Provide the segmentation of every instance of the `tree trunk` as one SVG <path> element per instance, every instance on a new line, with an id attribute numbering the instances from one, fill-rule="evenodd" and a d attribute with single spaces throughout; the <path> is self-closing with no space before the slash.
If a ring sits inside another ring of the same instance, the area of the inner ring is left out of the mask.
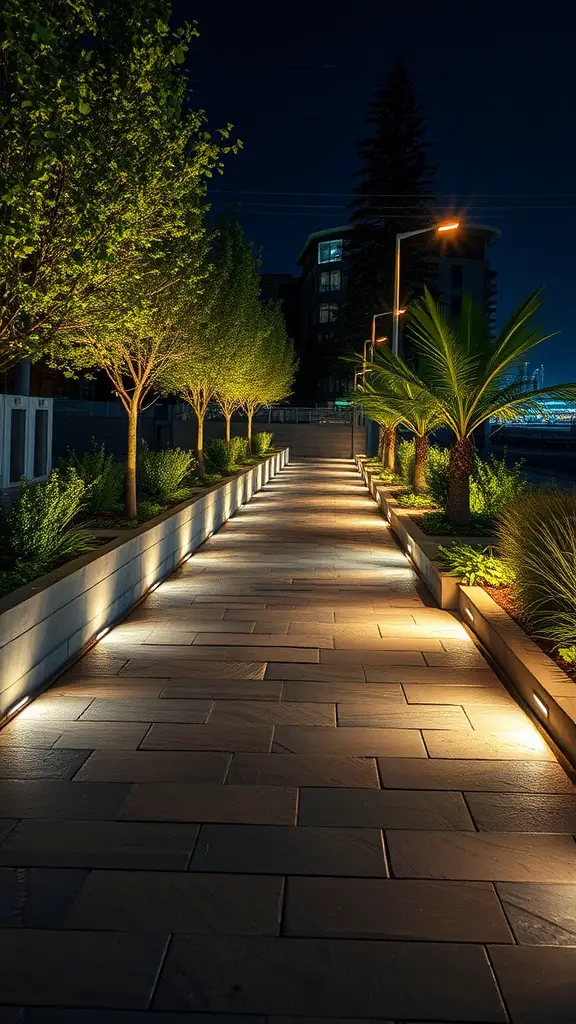
<path id="1" fill-rule="evenodd" d="M 428 439 L 427 435 L 419 436 L 415 436 L 415 454 L 413 484 L 414 493 L 421 494 L 425 491 L 427 486 L 425 469 L 428 450 Z"/>
<path id="2" fill-rule="evenodd" d="M 455 440 L 450 450 L 449 468 L 448 491 L 446 506 L 446 517 L 453 526 L 466 526 L 471 520 L 470 502 L 470 476 L 473 466 L 474 449 L 470 437 Z"/>
<path id="3" fill-rule="evenodd" d="M 224 412 L 225 422 L 225 438 L 226 444 L 228 448 L 230 447 L 231 437 L 231 413 Z"/>
<path id="4" fill-rule="evenodd" d="M 385 445 L 384 432 L 383 428 L 380 424 L 379 428 L 378 451 L 378 458 L 383 466 L 384 463 L 384 447 Z"/>
<path id="5" fill-rule="evenodd" d="M 248 454 L 252 456 L 252 447 L 253 425 L 253 418 L 254 414 L 253 410 L 249 409 L 247 411 L 247 428 L 248 450 Z"/>
<path id="6" fill-rule="evenodd" d="M 128 411 L 128 427 L 127 454 L 125 472 L 125 514 L 128 519 L 135 519 L 137 515 L 136 484 L 137 431 L 138 423 L 138 400 L 133 400 Z"/>
<path id="7" fill-rule="evenodd" d="M 394 472 L 396 455 L 395 451 L 396 445 L 396 428 L 382 428 L 385 436 L 385 468 L 393 472 Z"/>
<path id="8" fill-rule="evenodd" d="M 202 479 L 205 475 L 204 450 L 204 413 L 201 414 L 198 410 L 195 410 L 197 419 L 197 451 L 198 473 Z"/>

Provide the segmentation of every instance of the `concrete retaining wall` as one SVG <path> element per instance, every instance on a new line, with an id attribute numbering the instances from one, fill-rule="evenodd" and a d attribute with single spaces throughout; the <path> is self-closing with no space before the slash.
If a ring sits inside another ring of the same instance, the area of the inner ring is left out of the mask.
<path id="1" fill-rule="evenodd" d="M 441 608 L 458 610 L 466 626 L 476 635 L 507 681 L 511 690 L 519 697 L 572 767 L 576 770 L 576 683 L 553 662 L 509 615 L 481 587 L 464 585 L 452 574 L 442 572 L 433 561 L 438 542 L 447 543 L 451 538 L 432 538 L 422 532 L 411 517 L 409 510 L 400 509 L 394 498 L 394 487 L 379 484 L 363 458 L 357 457 L 356 464 L 372 496 L 378 503 L 398 541 Z M 476 538 L 457 538 L 469 544 L 494 544 L 497 538 Z"/>
<path id="2" fill-rule="evenodd" d="M 351 426 L 343 424 L 271 423 L 254 423 L 254 432 L 271 431 L 274 436 L 274 445 L 278 447 L 289 447 L 291 458 L 350 458 L 352 449 L 352 439 Z M 175 420 L 173 426 L 173 445 L 193 449 L 195 445 L 196 429 L 194 420 Z M 215 437 L 224 437 L 224 422 L 210 420 L 205 423 L 205 440 Z M 354 434 L 354 452 L 365 452 L 365 428 L 356 426 Z M 233 434 L 246 435 L 246 421 L 233 423 Z"/>
<path id="3" fill-rule="evenodd" d="M 287 463 L 290 453 L 285 449 L 251 468 L 212 488 L 196 501 L 185 503 L 134 530 L 126 531 L 104 546 L 75 560 L 0 600 L 0 716 L 4 715 L 19 701 L 41 690 L 48 680 L 95 638 L 97 634 L 127 612 L 153 585 L 169 575 L 185 556 L 195 550 L 241 506 Z"/>

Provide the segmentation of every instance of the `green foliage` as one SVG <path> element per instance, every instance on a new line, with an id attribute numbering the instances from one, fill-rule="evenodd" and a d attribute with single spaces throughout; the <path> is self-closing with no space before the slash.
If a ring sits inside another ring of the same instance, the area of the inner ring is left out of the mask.
<path id="1" fill-rule="evenodd" d="M 378 480 L 386 484 L 392 485 L 401 484 L 403 479 L 394 471 L 386 467 L 383 467 L 378 460 L 379 473 L 376 475 Z"/>
<path id="2" fill-rule="evenodd" d="M 116 463 L 112 455 L 106 453 L 104 444 L 100 445 L 93 438 L 91 449 L 78 456 L 72 451 L 67 459 L 61 459 L 61 466 L 64 473 L 73 468 L 86 485 L 85 509 L 89 513 L 112 513 L 122 510 L 122 496 L 124 481 L 124 469 L 122 465 Z"/>
<path id="3" fill-rule="evenodd" d="M 514 573 L 514 592 L 519 613 L 530 630 L 558 646 L 569 647 L 576 645 L 576 493 L 551 489 L 529 492 L 505 509 L 500 519 L 499 532 L 502 553 Z"/>
<path id="4" fill-rule="evenodd" d="M 138 512 L 138 522 L 144 522 L 157 516 L 164 510 L 164 506 L 157 502 L 149 500 L 142 500 L 138 502 L 137 510 Z"/>
<path id="5" fill-rule="evenodd" d="M 511 585 L 513 579 L 513 574 L 507 565 L 492 547 L 480 548 L 465 544 L 456 543 L 449 547 L 438 546 L 436 559 L 441 565 L 460 578 L 468 585 L 483 584 L 496 587 Z"/>
<path id="6" fill-rule="evenodd" d="M 495 337 L 488 312 L 473 306 L 469 297 L 464 295 L 461 316 L 449 318 L 427 289 L 424 298 L 410 306 L 407 335 L 415 346 L 418 371 L 412 370 L 385 345 L 377 357 L 387 379 L 396 379 L 410 389 L 415 404 L 421 399 L 455 435 L 451 451 L 448 493 L 445 504 L 447 519 L 465 526 L 470 518 L 469 479 L 474 465 L 473 432 L 493 417 L 504 423 L 515 420 L 529 412 L 547 415 L 543 399 L 550 396 L 572 401 L 576 398 L 576 383 L 562 384 L 527 392 L 521 375 L 514 372 L 527 353 L 547 338 L 535 319 L 540 306 L 539 293 L 533 293 L 516 308 L 502 330 Z"/>
<path id="7" fill-rule="evenodd" d="M 178 448 L 168 448 L 157 451 L 151 450 L 144 441 L 140 450 L 139 468 L 139 479 L 141 492 L 149 498 L 167 502 L 179 498 L 181 494 L 182 484 L 192 471 L 195 464 L 192 452 Z"/>
<path id="8" fill-rule="evenodd" d="M 248 457 L 248 442 L 247 438 L 236 436 L 231 438 L 229 449 L 229 463 L 230 471 L 233 471 L 245 463 Z"/>
<path id="9" fill-rule="evenodd" d="M 399 475 L 404 483 L 408 486 L 412 485 L 414 474 L 415 453 L 416 445 L 415 439 L 401 441 L 398 445 L 396 452 L 396 464 L 399 470 Z"/>
<path id="10" fill-rule="evenodd" d="M 252 443 L 252 448 L 253 454 L 257 457 L 264 457 L 269 450 L 271 446 L 273 438 L 273 433 L 266 431 L 260 431 L 253 436 Z"/>
<path id="11" fill-rule="evenodd" d="M 435 445 L 431 445 L 428 451 L 426 463 L 426 471 L 427 483 L 430 494 L 435 504 L 441 507 L 445 507 L 448 491 L 449 469 L 449 449 L 440 447 Z"/>
<path id="12" fill-rule="evenodd" d="M 426 512 L 418 519 L 418 524 L 425 533 L 435 535 L 463 535 L 485 537 L 492 535 L 491 523 L 487 525 L 485 517 L 472 515 L 464 528 L 449 521 L 442 510 Z"/>
<path id="13" fill-rule="evenodd" d="M 486 518 L 487 522 L 494 524 L 508 505 L 522 496 L 528 489 L 528 483 L 521 473 L 522 461 L 511 467 L 507 467 L 505 458 L 499 459 L 492 455 L 486 462 L 476 456 L 470 486 L 470 504 L 472 512 Z"/>
<path id="14" fill-rule="evenodd" d="M 218 474 L 223 475 L 229 472 L 230 458 L 228 447 L 223 439 L 217 438 L 213 438 L 207 444 L 205 450 L 205 460 L 209 475 Z"/>
<path id="15" fill-rule="evenodd" d="M 172 31 L 168 26 L 170 11 L 166 0 L 128 0 L 121 4 L 74 0 L 47 4 L 42 0 L 6 0 L 0 11 L 1 62 L 0 121 L 0 165 L 3 169 L 0 190 L 0 355 L 6 363 L 30 352 L 36 356 L 51 349 L 54 359 L 69 365 L 61 339 L 54 345 L 54 334 L 67 325 L 79 300 L 108 284 L 135 241 L 145 230 L 148 243 L 158 235 L 161 208 L 179 218 L 181 192 L 173 178 L 182 163 L 178 154 L 186 151 L 192 185 L 218 165 L 220 151 L 205 133 L 203 112 L 182 112 L 186 83 L 178 67 L 196 31 L 188 26 Z"/>
<path id="16" fill-rule="evenodd" d="M 95 538 L 69 526 L 84 506 L 86 490 L 84 480 L 71 468 L 65 474 L 55 469 L 45 482 L 30 484 L 23 480 L 19 498 L 14 504 L 2 510 L 0 517 L 0 535 L 4 573 L 2 586 L 19 585 L 48 571 L 61 561 L 72 558 L 92 547 Z"/>
<path id="17" fill-rule="evenodd" d="M 576 667 L 576 645 L 572 645 L 567 647 L 559 647 L 557 651 L 560 658 L 571 668 Z"/>
<path id="18" fill-rule="evenodd" d="M 411 491 L 395 496 L 399 507 L 419 509 L 434 509 L 434 503 L 429 494 L 417 494 Z"/>
<path id="19" fill-rule="evenodd" d="M 223 439 L 211 439 L 206 446 L 205 454 L 206 464 L 210 474 L 218 474 L 223 475 L 235 472 L 240 465 L 245 464 L 248 457 L 247 452 L 248 440 L 242 437 L 232 437 L 229 448 Z"/>
<path id="20" fill-rule="evenodd" d="M 498 459 L 493 455 L 486 461 L 475 456 L 470 484 L 470 504 L 472 515 L 464 530 L 469 533 L 491 534 L 502 512 L 510 502 L 515 500 L 527 491 L 528 485 L 521 472 L 522 463 L 517 463 L 512 467 L 507 466 L 504 458 Z M 426 475 L 431 503 L 441 508 L 445 508 L 448 495 L 450 450 L 436 446 L 429 446 L 426 462 Z M 438 528 L 426 532 L 450 533 L 458 531 L 456 526 L 449 527 L 444 512 L 441 517 L 437 515 L 436 520 L 429 520 L 431 525 L 434 521 Z"/>

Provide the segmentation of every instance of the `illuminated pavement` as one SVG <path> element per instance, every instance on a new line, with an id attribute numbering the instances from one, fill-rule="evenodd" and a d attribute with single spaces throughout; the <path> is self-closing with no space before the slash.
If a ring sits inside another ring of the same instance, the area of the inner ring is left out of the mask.
<path id="1" fill-rule="evenodd" d="M 0 1002 L 0 1024 L 178 1024 L 255 1024 L 397 1022 L 572 1024 L 576 1021 L 576 817 L 573 787 L 538 733 L 502 686 L 456 617 L 433 607 L 349 461 L 293 462 L 132 615 L 0 734 Z"/>

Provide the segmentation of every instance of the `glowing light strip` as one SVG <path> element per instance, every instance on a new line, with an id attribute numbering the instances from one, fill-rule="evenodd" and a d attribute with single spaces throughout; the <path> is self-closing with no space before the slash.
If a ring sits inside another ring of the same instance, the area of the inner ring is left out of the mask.
<path id="1" fill-rule="evenodd" d="M 547 718 L 549 714 L 549 709 L 545 702 L 540 698 L 536 692 L 533 692 L 533 696 L 534 702 L 541 713 Z"/>

